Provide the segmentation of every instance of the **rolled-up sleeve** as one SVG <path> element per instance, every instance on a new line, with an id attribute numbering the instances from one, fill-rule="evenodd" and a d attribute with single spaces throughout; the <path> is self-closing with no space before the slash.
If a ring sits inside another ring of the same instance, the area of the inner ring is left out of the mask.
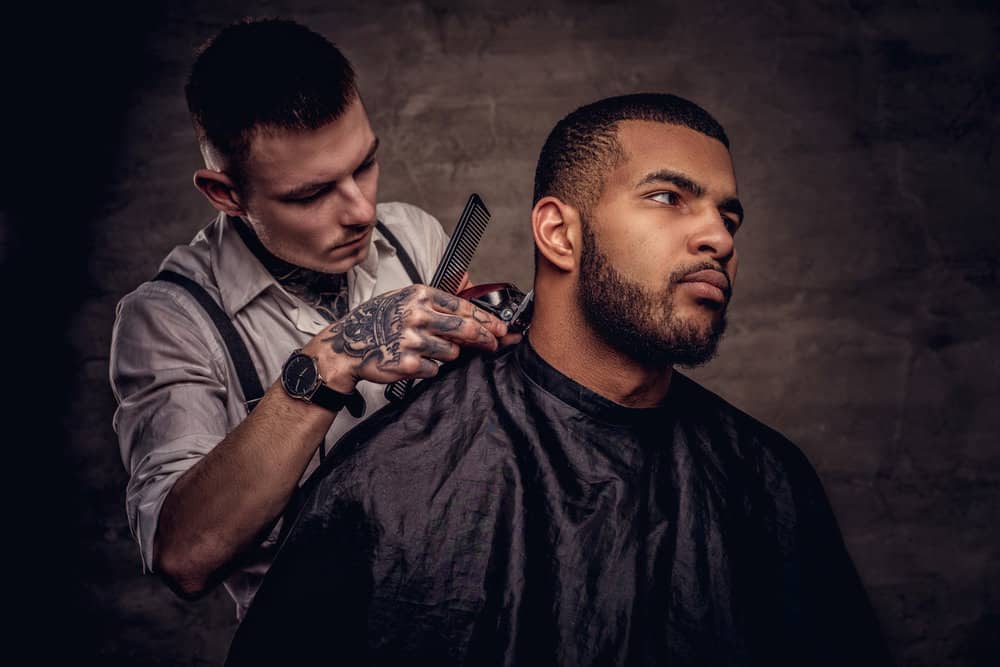
<path id="1" fill-rule="evenodd" d="M 112 422 L 118 437 L 121 459 L 129 475 L 125 501 L 129 525 L 138 544 L 144 571 L 152 571 L 154 537 L 162 504 L 176 480 L 218 443 L 228 432 L 227 369 L 223 351 L 212 331 L 207 316 L 196 310 L 199 306 L 185 294 L 179 294 L 175 286 L 164 283 L 147 283 L 119 302 L 112 337 L 110 357 L 110 382 L 118 405 Z"/>

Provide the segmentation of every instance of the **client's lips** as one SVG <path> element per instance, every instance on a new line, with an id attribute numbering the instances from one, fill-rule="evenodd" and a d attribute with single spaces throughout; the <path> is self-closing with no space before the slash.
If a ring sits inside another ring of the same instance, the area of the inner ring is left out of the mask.
<path id="1" fill-rule="evenodd" d="M 690 284 L 698 293 L 699 297 L 721 302 L 728 300 L 731 289 L 727 276 L 718 270 L 706 269 L 688 274 L 681 279 L 681 283 Z"/>

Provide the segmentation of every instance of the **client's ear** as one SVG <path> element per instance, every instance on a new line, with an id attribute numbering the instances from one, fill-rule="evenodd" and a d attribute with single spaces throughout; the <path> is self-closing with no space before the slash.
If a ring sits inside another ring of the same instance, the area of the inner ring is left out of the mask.
<path id="1" fill-rule="evenodd" d="M 580 217 L 577 210 L 554 196 L 547 196 L 540 199 L 535 205 L 532 211 L 532 225 L 535 244 L 540 255 L 551 265 L 561 271 L 571 272 L 576 269 L 579 259 L 579 252 L 581 248 Z"/>

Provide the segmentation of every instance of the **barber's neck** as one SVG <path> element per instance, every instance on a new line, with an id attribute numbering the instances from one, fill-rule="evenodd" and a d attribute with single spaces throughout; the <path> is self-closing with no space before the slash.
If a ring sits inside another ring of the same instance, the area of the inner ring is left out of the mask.
<path id="1" fill-rule="evenodd" d="M 230 218 L 243 242 L 265 268 L 286 291 L 314 308 L 329 322 L 339 320 L 346 316 L 349 309 L 348 287 L 346 274 L 332 274 L 305 268 L 278 257 L 265 247 L 248 223 L 240 218 Z"/>
<path id="2" fill-rule="evenodd" d="M 594 392 L 618 404 L 635 408 L 652 407 L 661 403 L 668 390 L 672 374 L 671 366 L 653 368 L 645 366 L 608 344 L 596 334 L 582 316 L 574 298 L 565 295 L 537 294 L 529 337 L 532 347 L 545 361 L 565 375 Z"/>

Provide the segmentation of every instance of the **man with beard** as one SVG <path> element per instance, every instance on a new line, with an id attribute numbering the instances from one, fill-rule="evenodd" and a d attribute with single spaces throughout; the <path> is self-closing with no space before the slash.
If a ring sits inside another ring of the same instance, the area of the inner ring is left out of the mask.
<path id="1" fill-rule="evenodd" d="M 542 149 L 536 173 L 532 223 L 536 247 L 535 314 L 528 336 L 518 347 L 496 356 L 477 356 L 444 369 L 438 378 L 419 387 L 408 404 L 387 409 L 346 435 L 325 465 L 230 649 L 230 665 L 341 661 L 345 664 L 504 664 L 851 665 L 888 663 L 878 625 L 812 465 L 791 442 L 673 369 L 707 362 L 721 337 L 738 261 L 733 239 L 743 220 L 727 138 L 721 126 L 699 106 L 672 95 L 639 94 L 605 99 L 578 109 L 558 123 Z"/>

